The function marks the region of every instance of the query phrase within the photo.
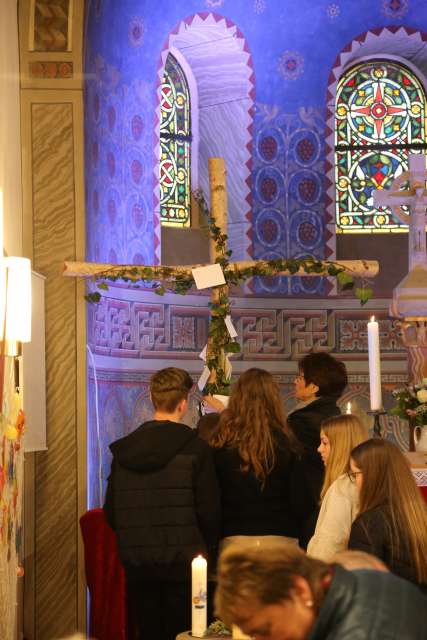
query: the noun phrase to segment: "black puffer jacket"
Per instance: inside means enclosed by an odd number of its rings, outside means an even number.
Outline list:
[[[110,447],[113,459],[104,508],[108,522],[116,532],[120,557],[130,579],[153,578],[186,579],[189,573],[191,560],[199,553],[214,555],[219,535],[220,512],[219,491],[211,452],[207,444],[197,437],[196,433],[185,425],[167,421],[151,421],[141,425],[131,434],[113,443]]]
[[[427,636],[427,598],[421,591],[408,582],[388,573],[369,570],[348,571],[339,566],[335,566],[332,582],[323,601],[314,627],[307,640],[425,640]]]

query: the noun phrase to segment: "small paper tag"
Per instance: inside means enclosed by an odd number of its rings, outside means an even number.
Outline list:
[[[207,344],[206,344],[201,352],[200,351],[199,358],[206,362],[207,352]]]
[[[232,338],[236,337],[238,334],[232,322],[231,317],[230,315],[227,315],[224,321],[230,336]]]
[[[225,284],[225,280],[223,272],[221,266],[218,264],[213,264],[202,267],[199,267],[192,269],[192,274],[196,284],[197,289],[203,289],[224,284]]]
[[[206,366],[205,366],[199,379],[197,384],[200,391],[203,391],[204,387],[205,387],[210,375],[210,371],[208,367]]]

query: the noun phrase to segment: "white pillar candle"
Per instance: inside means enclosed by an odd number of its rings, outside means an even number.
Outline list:
[[[207,560],[200,555],[192,560],[192,636],[199,637],[203,637],[207,627]]]
[[[373,316],[367,326],[368,330],[368,345],[369,367],[370,393],[370,406],[372,411],[382,410],[381,372],[380,361],[379,328],[378,324]]]
[[[350,400],[348,403],[347,401],[346,414],[351,414],[352,409]]]

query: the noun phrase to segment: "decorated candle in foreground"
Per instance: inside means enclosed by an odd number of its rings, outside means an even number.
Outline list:
[[[350,400],[348,403],[347,401],[346,414],[351,414],[352,409]]]
[[[375,317],[373,315],[368,323],[368,345],[369,367],[370,393],[370,406],[372,411],[376,411],[382,409],[381,373],[380,362],[379,329],[378,322],[375,321]]]
[[[203,637],[207,627],[207,560],[200,555],[192,560],[192,637]]]

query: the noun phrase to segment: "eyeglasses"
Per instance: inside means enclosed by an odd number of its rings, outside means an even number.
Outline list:
[[[348,471],[347,474],[351,482],[354,483],[356,482],[356,476],[362,474],[362,471],[355,471],[357,472]]]

